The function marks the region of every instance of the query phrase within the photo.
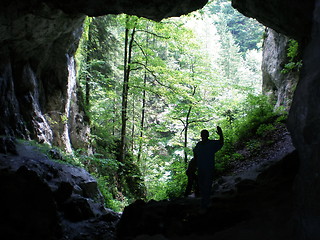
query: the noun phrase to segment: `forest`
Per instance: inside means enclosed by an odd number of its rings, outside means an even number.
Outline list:
[[[200,139],[200,130],[207,129],[210,133],[210,138],[214,139],[218,137],[215,130],[218,125],[223,129],[225,137],[225,145],[216,157],[216,178],[227,172],[230,162],[246,160],[237,150],[245,147],[254,153],[262,144],[258,137],[264,137],[286,118],[287,113],[282,109],[274,109],[274,103],[266,96],[262,95],[262,83],[261,64],[264,27],[253,19],[246,18],[231,7],[230,0],[215,0],[208,3],[205,8],[183,17],[164,19],[160,23],[130,15],[109,15],[101,17],[87,17],[83,27],[83,33],[76,56],[77,64],[77,81],[81,88],[84,107],[90,122],[91,132],[90,141],[92,152],[90,153],[82,149],[75,150],[73,154],[65,157],[65,161],[83,167],[96,177],[107,207],[120,212],[125,206],[138,199],[149,200],[171,199],[183,196],[187,178],[185,174],[188,163],[193,156],[192,149]]]

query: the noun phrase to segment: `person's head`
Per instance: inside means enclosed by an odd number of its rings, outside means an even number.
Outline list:
[[[209,134],[208,130],[205,130],[205,129],[201,131],[201,137],[203,141],[208,140],[209,136]]]

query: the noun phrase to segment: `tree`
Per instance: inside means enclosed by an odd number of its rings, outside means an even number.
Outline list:
[[[79,52],[80,66],[79,77],[85,94],[89,90],[87,96],[93,135],[97,152],[120,161],[118,174],[124,172],[129,175],[134,165],[139,166],[151,195],[154,189],[165,188],[175,188],[173,192],[178,193],[182,187],[186,163],[191,156],[194,143],[199,140],[199,133],[204,127],[212,132],[218,122],[229,109],[233,110],[239,100],[245,97],[249,88],[254,88],[254,82],[258,73],[255,57],[260,53],[256,50],[242,50],[236,39],[236,31],[231,32],[228,23],[233,21],[233,16],[223,21],[223,12],[218,12],[219,22],[213,14],[202,15],[196,14],[179,18],[166,19],[161,22],[155,22],[142,18],[124,15],[91,18],[85,31],[91,36],[82,41]],[[206,29],[207,33],[201,36],[196,34],[199,28]],[[170,195],[163,192],[157,196]],[[208,24],[215,21],[218,25]],[[171,178],[173,185],[168,185]]]
[[[239,52],[244,53],[253,49],[257,50],[261,48],[261,44],[262,38],[264,31],[264,27],[259,23],[253,19],[248,18],[243,15],[231,6],[231,0],[217,0],[210,2],[206,7],[205,11],[215,16],[214,20],[221,37],[225,32],[224,26],[226,25],[229,31],[232,35],[236,43],[239,47]],[[250,29],[250,31],[247,30]]]
[[[120,71],[118,70],[119,62],[119,56],[121,53],[119,38],[119,28],[117,28],[117,21],[115,16],[110,15],[103,17],[97,17],[91,18],[87,17],[84,26],[84,32],[76,56],[78,67],[78,78],[85,97],[86,106],[91,122],[91,130],[93,143],[99,152],[111,153],[113,146],[113,138],[119,131],[118,117],[119,101],[119,96],[120,92],[119,85]]]
[[[127,119],[128,104],[129,84],[130,74],[132,69],[131,66],[132,63],[133,45],[135,37],[137,22],[138,24],[138,17],[131,17],[126,14],[125,25],[125,37],[124,42],[125,40],[124,49],[124,67],[123,74],[124,72],[123,81],[122,99],[121,118],[121,133],[119,151],[119,161],[123,163],[126,153],[126,145]]]

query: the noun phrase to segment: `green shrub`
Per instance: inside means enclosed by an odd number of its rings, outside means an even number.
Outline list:
[[[258,153],[261,147],[261,142],[259,140],[255,139],[254,139],[252,140],[251,140],[246,143],[246,147],[252,155],[254,155]]]
[[[299,71],[302,66],[302,60],[299,60],[299,44],[296,40],[292,39],[290,39],[288,44],[287,55],[288,59],[288,63],[286,64],[281,72],[285,74],[290,72],[293,71]]]
[[[128,203],[128,202],[127,198],[123,197],[122,198],[121,200],[116,198],[117,193],[116,195],[117,190],[115,186],[116,185],[112,185],[109,183],[107,178],[103,176],[99,176],[101,177],[97,177],[97,181],[99,189],[104,198],[106,207],[111,209],[117,212],[121,212]]]
[[[233,161],[241,161],[245,160],[245,158],[242,154],[238,153],[233,153],[231,157]]]
[[[261,95],[248,95],[246,101],[232,110],[228,111],[231,112],[238,113],[234,117],[232,122],[230,121],[229,116],[226,115],[224,120],[219,123],[223,130],[225,138],[225,143],[223,147],[216,155],[216,169],[218,174],[223,174],[230,165],[230,161],[242,161],[246,160],[244,156],[235,151],[246,148],[253,155],[257,154],[261,148],[262,145],[267,143],[260,138],[265,138],[269,134],[276,129],[275,125],[285,122],[287,117],[287,113],[282,107],[274,111],[274,104],[270,102],[267,96]]]
[[[261,124],[272,122],[276,115],[278,114],[273,111],[274,107],[268,100],[267,96],[261,95],[256,96],[254,95],[248,95],[246,102],[244,104],[244,114],[242,118],[238,119],[235,124],[234,133],[236,136],[235,141],[239,143],[244,143],[254,137],[257,131]]]
[[[273,124],[261,124],[258,128],[256,132],[257,135],[262,137],[266,137],[269,133],[275,130],[275,126],[274,128]]]
[[[171,166],[170,174],[170,178],[167,183],[167,188],[166,192],[169,199],[177,198],[183,196],[187,183],[187,177],[185,171],[186,171],[184,162],[182,161],[175,161]]]

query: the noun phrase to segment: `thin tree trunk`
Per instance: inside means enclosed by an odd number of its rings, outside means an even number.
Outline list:
[[[190,105],[188,110],[185,122],[184,140],[184,160],[187,165],[188,161],[188,158],[186,148],[187,150],[188,142],[188,131],[190,116],[192,109],[192,105]],[[194,86],[193,89],[192,96],[194,96],[196,92],[197,86]],[[193,75],[194,73],[194,71],[193,66],[192,64],[191,68]]]
[[[147,72],[145,71],[144,77],[144,81],[143,85],[144,87],[142,101],[141,121],[140,124],[140,132],[139,147],[138,154],[137,159],[138,157],[138,162],[140,161],[142,149],[142,141],[144,130],[145,113],[146,103],[146,90],[147,76]]]
[[[133,153],[134,150],[134,138],[135,126],[134,122],[135,124],[135,101],[133,98],[132,109],[132,121],[131,136],[131,149]]]
[[[121,129],[121,137],[120,142],[119,161],[123,162],[125,158],[127,145],[126,142],[126,127],[128,118],[127,115],[128,101],[129,81],[129,77],[131,69],[130,64],[131,64],[132,56],[132,48],[134,39],[135,31],[136,31],[135,27],[132,29],[130,41],[129,40],[129,31],[128,27],[126,27],[125,34],[125,44],[124,65],[124,79],[123,84],[122,101],[121,122],[122,120]],[[129,21],[129,16],[127,16],[127,21]]]
[[[88,32],[88,38],[86,41],[86,60],[87,66],[89,66],[86,72],[87,72],[86,76],[85,87],[85,102],[87,110],[91,109],[90,108],[90,90],[91,92],[90,85],[90,80],[91,82],[90,76],[90,72],[91,50],[89,46],[89,45],[91,42],[91,31],[90,33],[91,27],[91,22],[89,23]]]
[[[144,133],[145,112],[146,106],[146,94],[147,76],[147,71],[145,68],[144,75],[143,87],[142,104],[141,116],[140,129],[139,148],[138,153],[138,157],[137,155],[138,162],[140,162],[142,150],[142,141]],[[147,34],[146,37],[146,45],[148,48],[149,42],[149,34]],[[148,59],[146,55],[145,57],[145,65],[147,68],[148,64]],[[147,32],[148,30],[148,24],[147,26]]]

